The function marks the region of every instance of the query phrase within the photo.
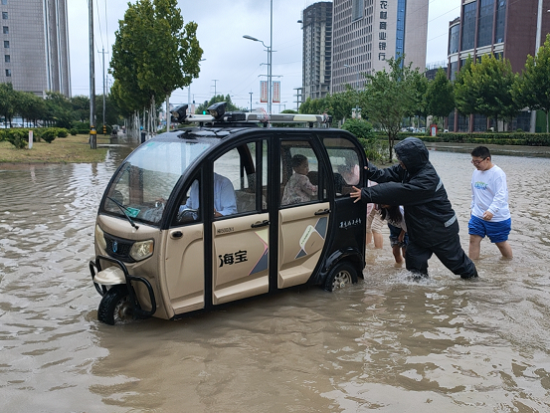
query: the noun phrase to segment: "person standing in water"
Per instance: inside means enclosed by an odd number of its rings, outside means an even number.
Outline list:
[[[428,277],[428,261],[434,253],[447,268],[464,279],[474,278],[478,276],[475,265],[462,248],[460,241],[458,220],[449,200],[443,183],[429,160],[429,151],[419,138],[409,137],[395,145],[395,151],[399,164],[381,170],[369,162],[365,168],[368,179],[380,183],[376,186],[360,188],[353,187],[350,197],[355,198],[355,202],[374,203],[390,205],[404,205],[405,220],[409,237],[409,243],[406,250],[406,268],[417,277]]]
[[[493,163],[489,149],[484,146],[478,146],[471,153],[472,158],[471,162],[475,167],[471,181],[472,196],[471,215],[468,226],[470,235],[469,252],[469,257],[475,260],[479,258],[481,240],[486,236],[496,245],[505,259],[513,259],[512,248],[508,242],[508,236],[511,230],[511,218],[508,201],[508,194],[506,176],[503,170]]]

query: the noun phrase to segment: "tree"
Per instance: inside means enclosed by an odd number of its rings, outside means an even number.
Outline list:
[[[346,130],[353,134],[358,138],[370,141],[374,141],[376,139],[376,135],[373,130],[372,124],[368,121],[356,119],[349,119],[342,125],[342,129]]]
[[[513,89],[513,96],[520,107],[528,107],[532,110],[542,110],[546,115],[546,132],[549,132],[550,93],[550,34],[547,34],[546,39],[542,47],[538,51],[535,57],[528,55],[525,67],[520,78],[518,80]]]
[[[427,106],[426,95],[428,88],[429,82],[425,75],[417,71],[413,71],[413,80],[415,90],[414,99],[413,110],[411,114],[412,115],[418,118],[418,127],[420,124],[420,118],[426,119],[429,114],[427,110]]]
[[[46,108],[47,118],[55,123],[55,126],[70,129],[72,126],[73,116],[72,105],[68,98],[64,95],[58,92],[46,92]]]
[[[325,98],[315,99],[308,98],[299,108],[299,113],[310,114],[319,114],[326,113],[332,116],[333,120],[333,123],[339,121],[343,122],[352,115],[352,108],[358,105],[364,105],[364,93],[353,90],[350,85],[346,85],[346,91],[332,95],[327,95]]]
[[[498,59],[492,55],[483,55],[480,62],[472,65],[472,78],[473,82],[471,84],[477,96],[475,108],[476,112],[493,119],[495,123],[497,132],[498,132],[498,119],[513,116],[519,111],[512,97],[512,90],[516,77],[512,70],[510,61],[507,59]]]
[[[13,88],[12,83],[0,83],[0,114],[4,117],[6,124],[11,124],[12,119],[15,112],[16,100],[16,92]]]
[[[518,107],[512,96],[512,89],[517,77],[513,72],[510,63],[508,59],[498,59],[492,55],[483,55],[480,62],[472,64],[469,71],[465,72],[462,85],[456,90],[457,105],[459,101],[467,102],[467,105],[472,112],[481,114],[493,119],[498,132],[498,118],[512,118],[518,111]]]
[[[46,111],[46,105],[44,99],[41,98],[30,92],[20,92],[20,97],[19,97],[16,111],[24,120],[31,121],[36,125],[38,119],[43,119],[45,115]]]
[[[150,108],[150,113],[154,111],[156,98],[161,101],[168,97],[174,90],[188,85],[200,74],[199,62],[203,53],[196,36],[197,24],[193,22],[187,23],[185,26],[177,0],[139,0],[134,4],[130,4],[116,34],[110,71],[115,79],[112,92],[117,103],[127,114]]]
[[[79,95],[81,96],[75,96],[70,99],[74,116],[74,119],[80,121],[80,122],[89,121],[90,107],[89,109],[90,100],[88,96]]]
[[[447,117],[449,114],[455,107],[454,91],[452,83],[448,80],[445,72],[441,67],[437,72],[434,80],[429,83],[426,93],[426,103],[427,113],[436,117],[441,117],[439,118]]]
[[[466,82],[470,83],[471,73],[471,69],[473,62],[469,55],[462,67],[461,67],[453,86],[454,86],[455,103],[457,111],[465,116],[475,113],[476,96],[474,90],[467,86]]]
[[[414,113],[414,105],[416,101],[415,73],[419,69],[411,69],[412,63],[408,65],[404,65],[404,56],[401,56],[396,59],[392,58],[388,60],[389,72],[384,69],[372,75],[366,75],[367,81],[364,94],[365,102],[369,120],[387,133],[389,146],[389,154],[388,158],[391,163],[393,159],[393,148],[396,137],[401,128],[402,120],[410,114]]]
[[[244,111],[244,109],[241,109],[234,105],[229,94],[225,96],[221,95],[216,95],[211,98],[210,101],[206,101],[198,106],[196,109],[196,114],[202,114],[205,110],[206,112],[208,108],[215,103],[222,102],[226,102],[226,112],[237,111]]]
[[[363,101],[364,92],[360,92],[352,89],[350,85],[346,85],[346,89],[344,92],[336,94],[330,96],[327,106],[329,110],[327,113],[333,116],[333,121],[340,121],[343,123],[352,116],[352,109],[357,106],[364,107],[364,99]]]

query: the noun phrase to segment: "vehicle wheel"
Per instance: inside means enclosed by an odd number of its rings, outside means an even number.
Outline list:
[[[335,290],[341,289],[353,283],[353,284],[358,282],[357,272],[355,268],[351,263],[347,262],[341,262],[336,265],[331,271],[327,277],[325,284],[325,290],[331,292]]]
[[[135,320],[135,317],[133,309],[133,304],[130,300],[128,293],[127,286],[125,285],[116,285],[108,290],[100,302],[98,310],[98,320],[102,322],[110,325],[127,323]]]

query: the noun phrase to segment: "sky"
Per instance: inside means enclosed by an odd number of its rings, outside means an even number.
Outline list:
[[[233,102],[240,107],[249,108],[252,99],[252,108],[267,107],[260,103],[260,80],[266,80],[267,70],[267,52],[261,43],[245,39],[242,35],[248,35],[263,41],[266,45],[270,45],[270,0],[235,0],[201,1],[179,0],[178,3],[185,23],[192,21],[198,23],[197,36],[204,53],[199,78],[193,80],[189,88],[178,89],[171,94],[170,103],[187,103],[189,97],[198,104],[210,99],[214,94],[230,95]],[[302,35],[300,21],[302,10],[316,2],[313,0],[271,0],[273,4],[272,71],[273,81],[281,81],[281,104],[273,104],[272,109],[275,113],[285,109],[296,109],[296,88],[301,87],[302,79]],[[92,0],[94,11],[95,76],[96,94],[103,94],[103,74],[105,66],[107,92],[113,80],[108,71],[115,34],[128,6],[128,0]],[[90,95],[89,57],[88,0],[67,0],[69,20],[69,35],[72,95]],[[460,0],[429,0],[427,59],[427,65],[445,64],[447,53],[448,23],[460,15]]]

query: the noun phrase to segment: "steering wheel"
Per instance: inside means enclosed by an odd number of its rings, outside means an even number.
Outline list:
[[[198,218],[197,209],[183,209],[182,211],[178,213],[177,217],[177,221],[180,223],[185,222],[196,221]]]

